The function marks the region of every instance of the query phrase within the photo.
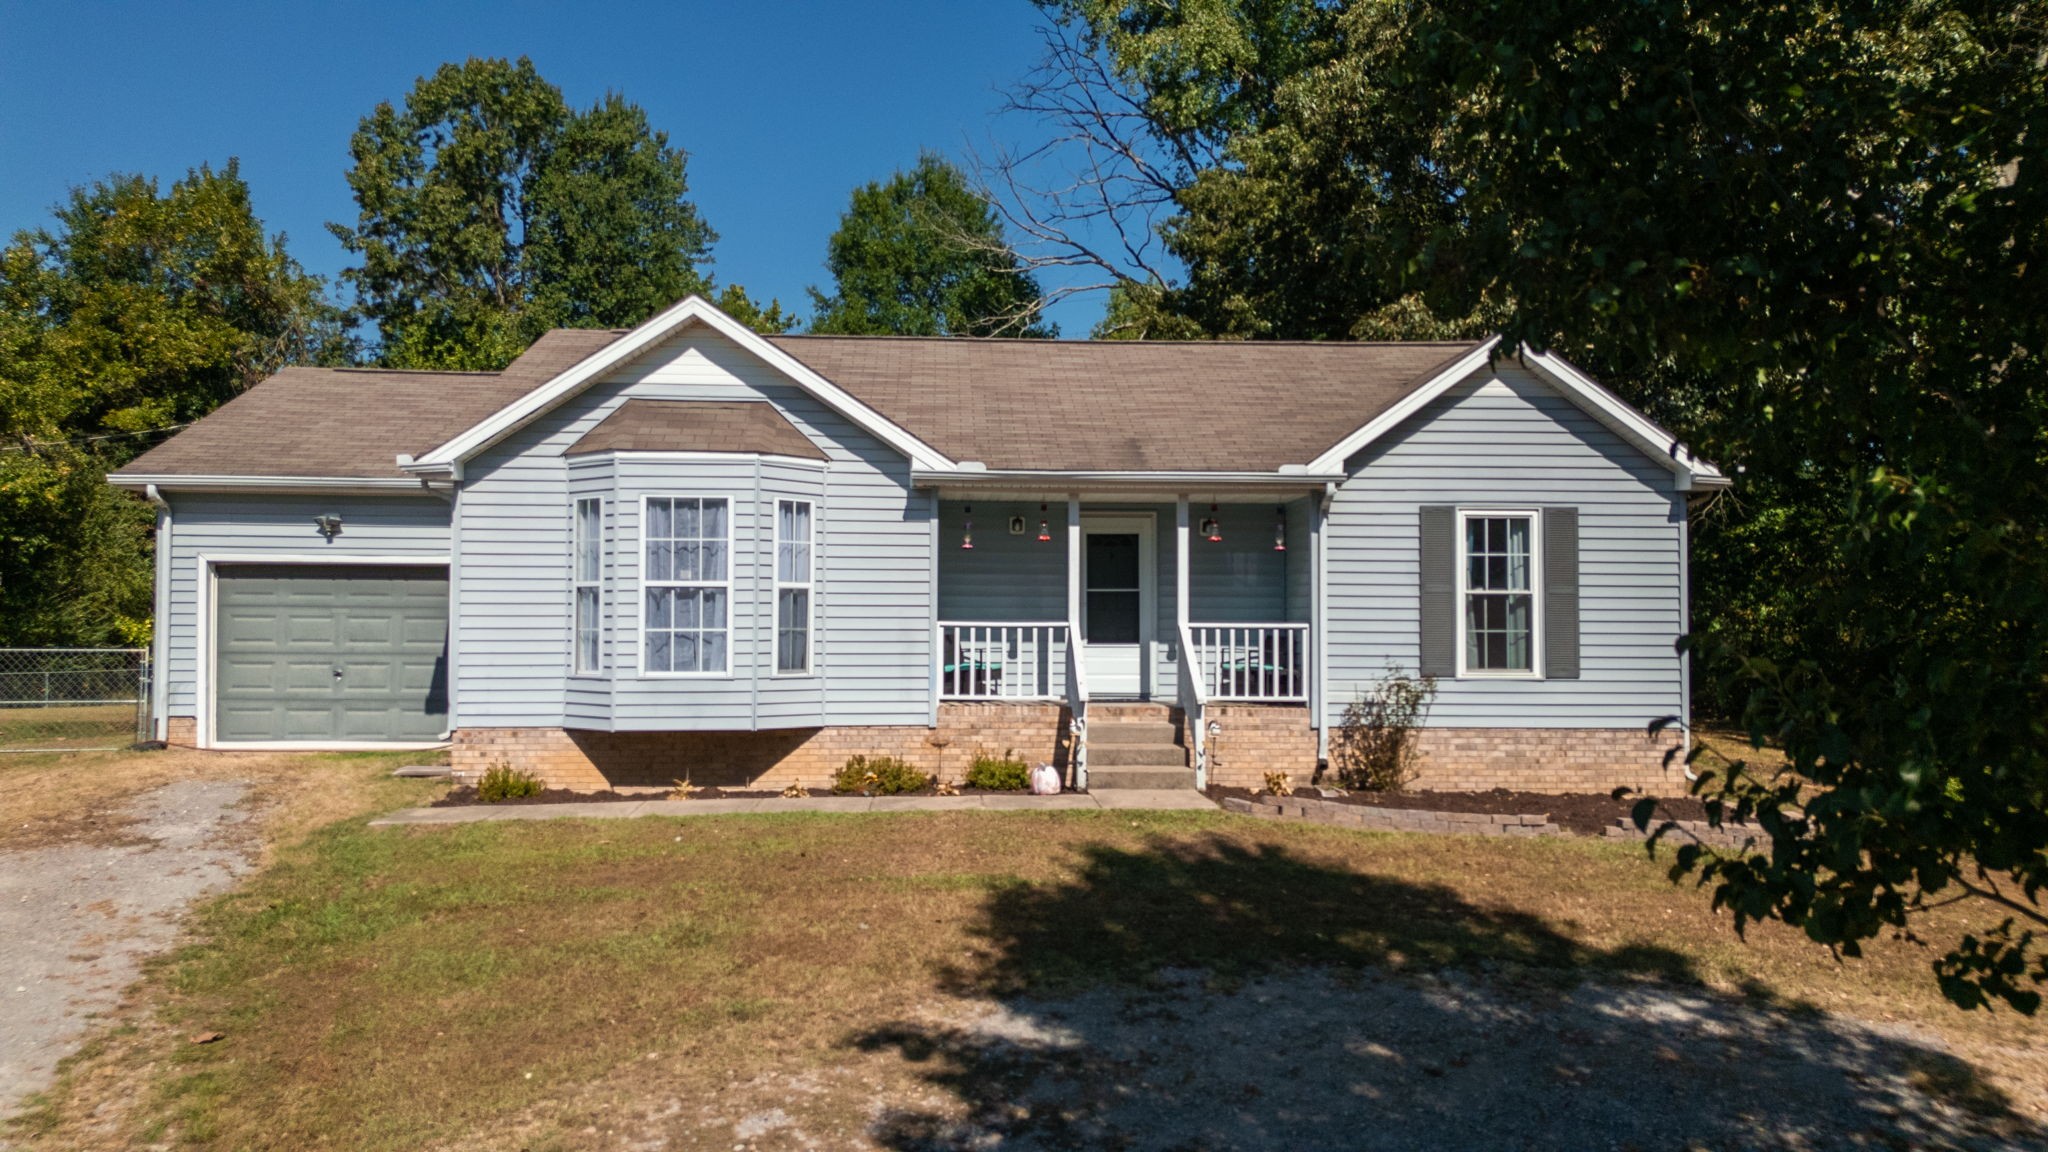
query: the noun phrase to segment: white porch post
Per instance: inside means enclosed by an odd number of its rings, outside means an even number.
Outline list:
[[[1310,652],[1312,668],[1310,690],[1311,721],[1318,735],[1318,759],[1327,759],[1329,752],[1329,735],[1327,721],[1327,623],[1328,609],[1326,536],[1330,494],[1327,490],[1322,498],[1310,502],[1311,530],[1311,619]]]
[[[1078,493],[1070,493],[1068,498],[1067,535],[1068,622],[1070,630],[1070,643],[1080,638],[1082,627],[1082,554],[1081,505]]]
[[[1177,645],[1186,633],[1191,620],[1189,560],[1190,544],[1189,499],[1187,494],[1181,493],[1176,498],[1176,581]]]

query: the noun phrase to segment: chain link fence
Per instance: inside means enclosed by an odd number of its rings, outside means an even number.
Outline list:
[[[141,649],[46,649],[0,648],[0,753],[123,749],[151,738],[148,652]]]

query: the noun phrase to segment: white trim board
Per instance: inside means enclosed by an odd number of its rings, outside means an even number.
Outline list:
[[[450,472],[468,460],[690,324],[699,322],[729,339],[880,440],[906,455],[917,468],[948,469],[954,465],[948,458],[697,295],[693,295],[642,324],[471,428],[415,459],[399,463],[405,471],[419,473]]]

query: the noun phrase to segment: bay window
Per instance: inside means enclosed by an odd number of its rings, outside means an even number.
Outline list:
[[[811,669],[811,637],[813,541],[813,505],[807,500],[779,500],[777,507],[775,552],[776,672],[781,673],[806,673]]]
[[[576,500],[573,527],[573,627],[574,671],[580,674],[595,673],[601,670],[602,604],[602,501],[594,497]]]

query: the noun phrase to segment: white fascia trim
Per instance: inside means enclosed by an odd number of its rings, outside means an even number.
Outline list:
[[[1309,462],[1306,469],[1312,473],[1326,473],[1342,475],[1345,461],[1471,374],[1488,365],[1501,337],[1495,335],[1484,342],[1382,413]]]
[[[451,563],[449,554],[401,554],[351,555],[311,553],[207,552],[197,557],[203,565],[238,564],[316,565],[446,567]]]
[[[1325,484],[1340,482],[1346,478],[1342,472],[1319,474],[1314,468],[1304,471],[1262,472],[1099,471],[1013,470],[913,470],[913,483],[915,487],[950,486],[981,486],[1071,488],[1078,486],[1122,486],[1139,487],[1182,486],[1197,490],[1227,487],[1283,487],[1319,491]]]
[[[1695,456],[1671,434],[1622,401],[1611,392],[1556,354],[1535,352],[1524,345],[1519,351],[1521,360],[1560,386],[1594,416],[1660,459],[1684,479],[1686,490],[1725,488],[1732,484],[1714,465]]]
[[[306,477],[284,476],[186,475],[146,475],[126,474],[107,477],[113,486],[144,491],[153,486],[163,491],[231,492],[240,491],[293,492],[304,491],[423,492],[424,480],[414,477]]]
[[[459,435],[402,467],[411,473],[444,470],[473,456],[623,363],[627,362],[691,322],[702,322],[756,356],[873,435],[910,458],[916,468],[951,468],[952,461],[699,296],[692,295]]]

